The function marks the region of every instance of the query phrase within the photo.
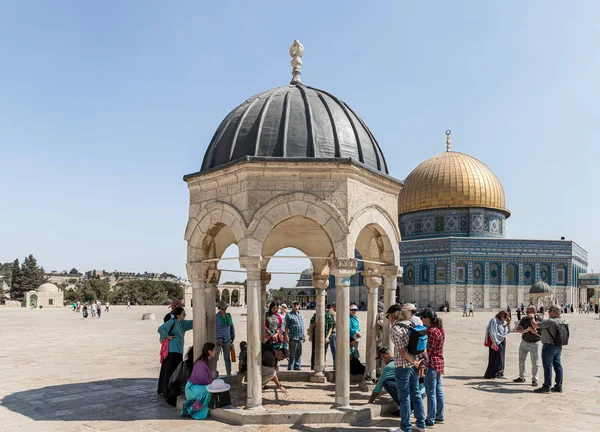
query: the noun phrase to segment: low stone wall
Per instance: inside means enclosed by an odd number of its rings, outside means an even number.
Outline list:
[[[22,303],[18,301],[12,301],[8,300],[4,302],[5,307],[18,308],[22,307]]]

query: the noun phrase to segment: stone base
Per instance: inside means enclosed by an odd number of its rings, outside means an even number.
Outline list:
[[[240,409],[232,406],[218,409],[210,410],[210,417],[213,419],[235,425],[287,425],[292,424],[297,425],[342,423],[353,425],[367,421],[398,409],[397,403],[387,401],[382,404],[368,404],[357,407],[351,407],[340,409],[293,411],[271,411],[265,410],[261,411]]]
[[[310,378],[310,382],[319,383],[326,383],[327,381],[327,377],[326,379],[325,375],[311,375]]]
[[[375,387],[375,384],[371,381],[362,381],[358,386],[359,390],[363,392],[372,392]]]
[[[141,320],[155,320],[155,314],[153,313],[144,313],[142,316]]]
[[[6,300],[4,303],[6,307],[18,308],[22,307],[22,306],[21,302],[17,301]]]

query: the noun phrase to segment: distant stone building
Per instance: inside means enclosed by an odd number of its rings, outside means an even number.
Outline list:
[[[44,283],[37,290],[33,290],[26,293],[26,307],[36,308],[41,306],[46,307],[64,307],[64,296],[62,291],[55,285],[51,283]]]

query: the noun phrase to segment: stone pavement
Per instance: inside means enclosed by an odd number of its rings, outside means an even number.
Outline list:
[[[315,431],[379,431],[400,426],[397,418],[379,418],[360,426],[335,425],[235,427],[213,421],[196,421],[178,418],[178,412],[164,403],[156,394],[156,379],[159,370],[157,325],[167,309],[162,307],[135,307],[130,310],[114,306],[98,320],[84,320],[68,308],[35,310],[0,308],[0,325],[4,332],[0,357],[0,431],[148,431],[257,431],[272,432],[288,430]],[[475,318],[462,318],[458,312],[443,315],[447,330],[446,356],[447,372],[444,383],[446,399],[446,424],[435,426],[438,431],[484,431],[498,429],[547,431],[554,430],[600,431],[600,373],[597,365],[600,349],[597,345],[600,323],[593,315],[567,314],[571,326],[572,342],[564,350],[565,390],[563,394],[535,395],[529,385],[512,383],[518,372],[517,362],[519,334],[511,334],[508,341],[506,373],[510,380],[492,381],[481,378],[487,363],[487,352],[483,345],[483,331],[492,313],[477,313]],[[231,308],[239,337],[245,334],[245,317],[240,316],[244,309]],[[155,312],[159,321],[140,321],[142,312]],[[302,364],[309,365],[310,345],[306,345]],[[307,322],[313,312],[305,310],[304,315]],[[363,324],[367,314],[362,311],[360,318]],[[187,345],[193,338],[188,332]]]

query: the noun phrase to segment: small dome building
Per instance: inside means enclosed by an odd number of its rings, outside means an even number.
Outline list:
[[[512,215],[507,208],[504,190],[498,178],[490,168],[474,157],[450,150],[450,131],[446,131],[446,151],[429,158],[417,166],[406,178],[398,200],[399,225],[402,236],[400,249],[403,272],[400,300],[441,308],[447,302],[452,310],[471,303],[478,309],[514,308],[526,301],[531,291],[547,285],[559,304],[585,302],[583,290],[579,290],[578,275],[587,270],[587,252],[571,240],[523,240],[506,238],[507,219]]]
[[[64,292],[52,283],[43,283],[37,290],[33,290],[26,293],[26,306],[31,308],[46,307],[64,307]]]

